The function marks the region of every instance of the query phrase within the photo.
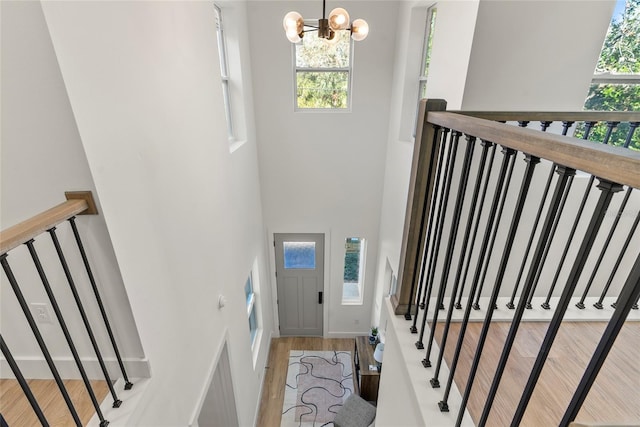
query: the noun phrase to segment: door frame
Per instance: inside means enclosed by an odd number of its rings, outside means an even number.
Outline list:
[[[278,308],[278,294],[276,272],[275,247],[275,234],[324,234],[324,261],[323,284],[324,291],[323,300],[323,337],[326,338],[328,329],[328,306],[331,299],[331,290],[329,285],[330,269],[330,263],[331,229],[305,229],[298,227],[275,227],[273,228],[267,228],[267,251],[269,259],[269,270],[272,295],[274,296],[273,300],[272,309],[275,326],[273,333],[273,337],[280,337],[280,322]]]

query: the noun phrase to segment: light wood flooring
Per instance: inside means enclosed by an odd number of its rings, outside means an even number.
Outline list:
[[[276,427],[280,425],[283,405],[287,370],[290,350],[337,351],[354,351],[354,339],[325,339],[314,337],[282,337],[272,339],[268,364],[265,372],[264,383],[258,418],[256,426],[265,427]]]
[[[563,322],[523,418],[521,426],[551,426],[558,425],[590,359],[605,327],[606,322]],[[575,421],[590,422],[640,423],[640,366],[638,355],[640,348],[640,322],[626,322]],[[547,322],[523,322],[520,327],[487,422],[489,426],[509,426],[548,326]],[[510,327],[510,322],[494,322],[490,329],[470,398],[468,408],[474,422],[479,420],[504,343]],[[478,323],[469,323],[454,379],[461,393],[464,391],[482,324]],[[461,323],[452,323],[445,351],[445,360],[450,364],[456,345]],[[441,342],[442,323],[436,329],[437,343]],[[446,378],[440,378],[441,384],[446,384]]]
[[[560,330],[522,422],[521,426],[545,427],[558,424],[605,327],[605,322],[564,322]],[[640,423],[640,326],[640,322],[627,322],[623,328],[576,420],[586,422]],[[504,373],[487,425],[499,427],[509,425],[548,325],[544,322],[523,322],[521,326]],[[277,338],[272,340],[257,426],[280,426],[289,349],[320,350],[353,350],[353,339],[291,338]],[[475,423],[479,420],[510,323],[506,322],[495,322],[491,327],[467,408]],[[454,379],[460,391],[464,390],[482,323],[469,323],[456,374]],[[457,340],[460,323],[452,323],[445,352],[445,361],[450,364]],[[425,382],[433,375],[434,368],[425,369]],[[436,329],[437,343],[441,341],[442,323]],[[443,389],[447,379],[440,378]],[[437,355],[432,355],[431,360],[435,362]]]
[[[0,411],[10,427],[28,427],[41,425],[38,420],[32,408],[24,394],[17,380],[0,379]],[[27,381],[45,416],[50,425],[58,427],[75,426],[73,419],[54,380],[29,380]],[[82,380],[64,380],[65,386],[83,425],[87,424],[95,412],[90,398]],[[106,381],[90,381],[99,404],[105,399],[108,393],[108,387]]]

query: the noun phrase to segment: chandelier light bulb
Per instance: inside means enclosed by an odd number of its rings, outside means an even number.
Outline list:
[[[298,12],[292,11],[285,15],[283,22],[283,26],[286,32],[292,30],[296,32],[296,34],[300,34],[303,30],[304,22],[302,16]]]
[[[293,28],[286,31],[286,36],[289,41],[293,43],[297,43],[301,41],[301,37],[300,35],[295,28]]]
[[[351,29],[352,35],[351,33],[352,38],[356,41],[360,41],[364,40],[367,36],[369,31],[369,27],[366,21],[362,19],[357,19],[353,21]]]
[[[335,8],[330,12],[329,19],[329,25],[331,29],[335,31],[347,29],[349,27],[350,19],[348,12],[342,8]]]

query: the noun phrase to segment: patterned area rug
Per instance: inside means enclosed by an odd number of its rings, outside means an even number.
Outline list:
[[[332,421],[345,400],[353,393],[352,354],[347,351],[311,351],[291,350],[289,359],[281,427],[310,427],[333,426]]]

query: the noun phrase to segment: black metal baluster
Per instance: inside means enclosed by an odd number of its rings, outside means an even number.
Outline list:
[[[542,259],[536,273],[532,289],[527,300],[526,309],[532,309],[532,305],[531,303],[543,269],[554,237],[569,193],[570,192],[574,176],[570,175],[559,207],[558,213],[555,219],[551,230],[550,235],[543,253]]]
[[[34,264],[55,314],[81,376],[96,411],[100,419],[100,426],[105,427],[110,423],[105,420],[100,409],[98,402],[91,386],[85,370],[72,338],[68,329],[63,315],[59,307],[41,263],[38,255],[33,244],[35,240],[31,239],[25,243],[28,249]],[[121,404],[114,403],[114,408]]]
[[[478,256],[478,260],[475,271],[470,291],[470,295],[474,295],[476,291],[481,270],[482,265],[481,261],[485,255],[494,221],[495,221],[497,206],[498,206],[505,180],[506,172],[508,167],[510,152],[503,152],[504,155],[496,185],[492,202],[488,216],[484,234]],[[469,298],[467,302],[456,345],[444,394],[443,400],[438,403],[439,409],[443,412],[449,412],[448,399],[457,365],[470,315],[473,299]],[[529,171],[529,166],[526,171]]]
[[[575,123],[572,121],[563,121],[562,135],[566,136],[570,127]]]
[[[112,384],[112,382],[103,359],[82,303],[61,247],[55,232],[56,227],[47,230],[50,235],[71,291],[77,306],[93,348],[96,354],[100,366],[114,401],[112,406],[115,408],[119,407],[122,402],[118,398]],[[94,393],[88,380],[83,374],[83,379],[99,418],[101,422],[100,426],[109,424],[105,421]]]
[[[636,129],[640,124],[640,122],[630,122],[629,125],[630,127],[624,142],[623,146],[624,148],[628,148],[631,142],[633,136]]]
[[[429,382],[433,388],[441,387],[438,379],[443,356],[447,341],[448,334],[455,302],[455,298],[458,288],[463,265],[465,261],[465,254],[467,249],[472,226],[474,222],[474,215],[485,171],[485,167],[488,151],[490,147],[496,148],[492,142],[481,140],[482,151],[477,173],[476,180],[469,209],[467,223],[464,234],[463,241],[460,251],[458,266],[451,293],[451,297],[441,340],[441,344],[435,371],[434,376]],[[488,179],[484,181],[484,189],[481,202],[478,206],[477,213],[477,219],[481,217]],[[486,177],[488,178],[491,170],[490,165],[487,169]],[[495,149],[491,152],[495,153]],[[492,156],[491,162],[494,160]],[[470,249],[469,253],[473,252]]]
[[[424,333],[426,326],[426,320],[433,286],[434,278],[441,241],[445,219],[445,213],[447,208],[455,163],[457,155],[459,139],[462,134],[458,131],[453,130],[451,134],[450,149],[447,158],[447,164],[445,168],[445,179],[441,201],[439,205],[436,221],[437,225],[436,234],[432,242],[429,260],[427,289],[424,302],[421,308],[424,309],[422,322],[418,341],[415,344],[418,349],[424,349],[423,341]],[[422,361],[424,365],[426,359]]]
[[[545,302],[540,306],[544,309],[550,309],[550,300],[555,288],[556,284],[565,261],[576,231],[592,187],[595,177],[591,175],[585,189],[582,200],[577,212],[572,228],[570,232],[558,265],[548,293]],[[589,121],[585,123],[585,132],[582,138],[583,140],[587,140],[592,129],[597,122]],[[603,142],[604,145],[607,145],[611,134],[609,131]]]
[[[631,194],[632,188],[628,186],[626,193],[611,227],[598,258],[595,264],[591,275],[580,300],[576,305],[580,310],[585,308],[584,302],[590,289],[610,243]]]
[[[517,408],[511,424],[512,427],[517,427],[520,423],[552,345],[578,281],[604,218],[612,197],[614,193],[623,190],[621,185],[604,180],[600,180],[598,187],[602,192],[595,209],[566,284],[564,288],[542,344]]]
[[[28,401],[32,407],[38,419],[43,427],[48,427],[49,424],[29,386],[4,340],[0,333],[0,349],[23,391]]]
[[[414,292],[416,287],[416,281],[420,281],[418,263],[425,256],[426,246],[423,242],[426,226],[427,214],[430,204],[430,198],[428,194],[423,203],[420,221],[418,239],[417,243],[418,253],[415,259],[413,270],[413,279],[410,290],[407,310],[404,316],[406,320],[412,320],[411,311],[415,296]],[[427,192],[430,188],[437,156],[436,155],[439,149],[439,139],[441,135],[440,128],[439,126],[433,125],[434,131],[428,168],[426,184]],[[416,306],[419,304],[416,301]]]
[[[466,190],[471,165],[474,151],[476,138],[472,136],[466,135],[467,146],[455,204],[448,243],[443,266],[443,270],[435,306],[432,325],[430,332],[426,354],[423,364],[426,368],[432,366],[429,360],[433,342],[438,317],[439,307],[442,303],[450,270],[453,253]]]
[[[122,359],[119,352],[111,327],[95,281],[86,253],[75,222],[75,217],[71,217],[69,221],[71,225],[75,239],[91,284],[98,305],[107,331],[118,362],[125,381],[125,385],[124,389],[127,390],[131,389],[133,385],[128,379]]]
[[[540,123],[542,132],[546,132],[546,131],[548,128],[553,122],[551,121],[541,121]]]
[[[633,223],[630,231],[617,259],[606,284],[602,292],[598,301],[594,303],[594,307],[598,309],[603,309],[603,301],[609,289],[615,275],[619,267],[627,249],[637,228],[640,221],[640,211],[639,211]]]
[[[483,269],[473,305],[471,306],[475,310],[480,310],[479,301],[484,286],[485,280],[493,250],[505,203],[508,194],[506,190],[509,188],[516,159],[515,151],[504,147],[502,152],[511,157],[505,185],[506,188],[501,199],[492,234],[487,254],[484,259],[484,264]],[[494,309],[497,309],[497,304],[493,304]],[[470,295],[470,299],[474,296]]]
[[[552,225],[557,213],[569,176],[574,174],[575,170],[562,166],[558,165],[556,169],[559,176],[555,188],[538,241],[531,263],[512,322],[503,349],[479,423],[480,427],[485,425],[492,405],[503,373],[521,321],[523,316],[526,304],[526,297],[531,290],[535,273],[542,257],[543,250],[546,244]]]
[[[588,365],[570,403],[569,404],[559,426],[568,426],[576,417],[589,392],[617,337],[625,322],[633,303],[640,297],[640,254],[636,259],[635,263],[624,285],[619,298],[619,303],[614,312]]]
[[[25,316],[47,363],[51,371],[55,381],[71,414],[76,426],[81,427],[82,425],[73,403],[60,376],[53,360],[31,313],[27,303],[22,293],[10,267],[7,260],[7,253],[0,255],[0,263],[2,266]]]
[[[478,214],[475,218],[474,226],[470,243],[469,245],[470,249],[467,254],[464,271],[460,288],[457,299],[454,305],[456,309],[462,309],[461,301],[464,290],[474,248],[480,221],[490,178],[496,151],[496,145],[492,144],[490,157],[488,163],[487,171],[483,185],[481,198],[479,203]],[[458,272],[454,283],[459,283],[459,274]],[[456,294],[452,294],[452,302],[455,295]]]
[[[510,310],[515,308],[514,302],[524,271],[538,226],[546,201],[556,166],[554,163],[549,172],[537,213],[533,223],[533,225],[523,258],[514,286],[510,300],[506,305]]]
[[[423,254],[421,258],[421,264],[419,276],[419,286],[416,301],[416,307],[417,307],[420,301],[423,297],[423,287],[426,294],[426,286],[424,286],[426,281],[425,272],[428,254],[428,248],[431,241],[431,236],[434,225],[434,218],[438,201],[437,197],[439,189],[443,160],[446,149],[446,142],[449,129],[445,128],[441,131],[442,135],[437,169],[434,181],[433,195],[431,199],[431,207],[429,211],[429,218],[427,228],[427,233],[424,245]],[[417,326],[418,312],[416,308],[416,314],[413,319],[413,323],[410,329],[411,333],[417,333]]]
[[[609,141],[613,131],[615,127],[620,123],[616,121],[607,121],[606,123],[607,129],[603,142],[603,144],[607,145]]]
[[[526,160],[528,164],[522,182],[517,201],[515,205],[510,226],[507,235],[495,282],[489,302],[488,307],[495,306],[501,287],[503,281],[513,245],[527,198],[535,167],[540,161],[538,158],[527,155]],[[488,332],[490,327],[493,314],[493,310],[487,310],[471,367],[469,375],[462,398],[455,426],[458,427],[461,425],[465,410],[473,385]],[[504,189],[503,200],[505,199],[509,189],[509,180]],[[511,149],[505,148],[505,151],[517,154]],[[496,223],[497,228],[500,223]],[[516,157],[514,154],[514,161]]]

